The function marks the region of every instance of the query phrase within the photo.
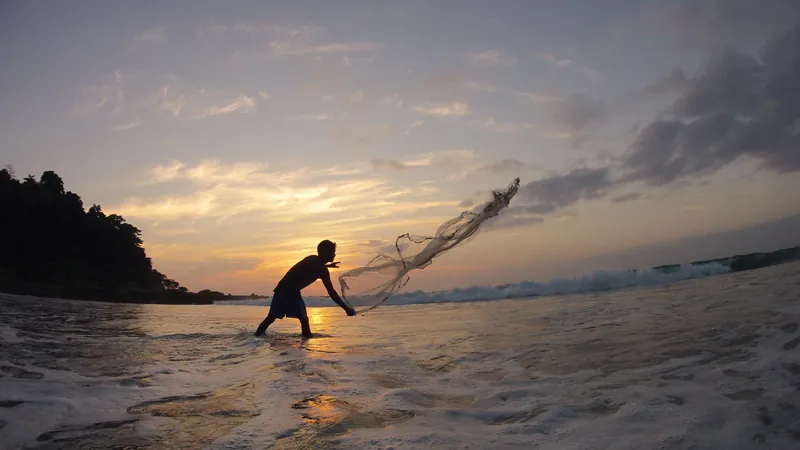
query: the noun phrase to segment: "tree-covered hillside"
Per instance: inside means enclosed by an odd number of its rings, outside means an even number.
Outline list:
[[[150,258],[146,255],[139,229],[117,214],[106,215],[99,205],[93,205],[86,210],[80,197],[76,194],[65,190],[63,180],[53,171],[45,171],[38,181],[31,175],[20,181],[13,175],[13,169],[2,169],[0,176],[0,292],[52,297],[114,301],[129,301],[183,303],[208,303],[210,296],[190,293],[177,282],[154,269]]]

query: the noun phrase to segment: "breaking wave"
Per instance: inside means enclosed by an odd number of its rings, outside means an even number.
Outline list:
[[[386,303],[392,305],[481,301],[580,293],[607,291],[666,283],[723,274],[732,271],[729,265],[714,261],[715,262],[688,264],[631,270],[603,270],[576,277],[555,279],[545,282],[523,281],[519,283],[491,286],[481,286],[459,287],[450,290],[434,291],[416,290],[394,294]],[[308,306],[335,306],[328,297],[303,296]],[[226,301],[215,303],[233,305],[269,305],[270,299]]]

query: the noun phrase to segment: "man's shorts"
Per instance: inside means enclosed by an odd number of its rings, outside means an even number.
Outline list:
[[[284,317],[297,318],[306,318],[307,316],[306,306],[300,292],[296,293],[274,292],[270,305],[269,315],[279,319]]]

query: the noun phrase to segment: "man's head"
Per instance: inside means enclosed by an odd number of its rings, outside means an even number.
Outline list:
[[[332,262],[336,255],[336,244],[329,240],[323,240],[318,244],[317,249],[318,255],[326,262]]]

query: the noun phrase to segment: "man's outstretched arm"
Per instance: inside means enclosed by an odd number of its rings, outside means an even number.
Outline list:
[[[323,283],[327,291],[329,296],[341,307],[348,312],[348,315],[352,315],[351,312],[354,314],[354,310],[345,304],[344,302],[334,288],[331,281],[329,274],[325,274],[322,278]]]

